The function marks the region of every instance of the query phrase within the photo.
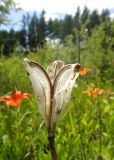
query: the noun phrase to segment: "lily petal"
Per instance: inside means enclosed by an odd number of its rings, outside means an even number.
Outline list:
[[[48,74],[50,78],[52,85],[54,82],[55,78],[60,70],[64,65],[64,62],[60,60],[58,60],[54,61],[51,65],[48,66],[47,71]]]
[[[39,111],[47,125],[48,127],[50,122],[51,116],[51,112],[50,114],[51,106],[51,100],[52,94],[51,96],[52,90],[51,92],[52,88],[51,82],[48,75],[42,66],[33,61],[29,60],[26,58],[24,59],[24,63],[26,70],[28,73],[30,77],[30,79],[32,83],[33,88],[38,101]]]
[[[54,91],[53,102],[52,109],[53,107],[52,116],[52,120],[51,122],[52,124],[56,122],[57,119],[62,116],[65,111],[66,107],[71,95],[72,90],[75,84],[75,82],[79,75],[78,69],[80,68],[80,64],[68,64],[70,65],[65,65],[60,71],[57,76],[55,80],[54,87]]]

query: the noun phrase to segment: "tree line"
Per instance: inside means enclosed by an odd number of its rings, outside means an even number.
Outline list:
[[[28,12],[22,17],[21,24],[21,29],[17,31],[16,31],[12,28],[9,32],[7,31],[0,31],[0,53],[4,55],[8,55],[10,54],[16,49],[20,50],[20,52],[24,52],[25,53],[30,51],[35,52],[40,48],[38,47],[43,48],[46,42],[46,38],[55,39],[59,38],[63,44],[65,43],[65,39],[68,35],[72,35],[72,42],[78,46],[79,48],[80,42],[84,42],[88,37],[91,37],[93,30],[102,24],[105,23],[105,25],[109,24],[113,25],[113,21],[110,17],[110,13],[108,9],[104,9],[100,14],[97,10],[93,10],[92,13],[86,6],[83,10],[83,12],[81,12],[79,7],[78,7],[74,16],[67,14],[65,15],[63,19],[54,19],[54,20],[50,18],[47,22],[45,19],[45,13],[44,9],[40,14],[39,17],[35,11],[31,17]],[[108,27],[106,30],[108,30],[104,32],[110,32]]]

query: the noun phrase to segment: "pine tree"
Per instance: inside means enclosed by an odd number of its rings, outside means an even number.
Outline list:
[[[66,14],[62,24],[62,34],[61,32],[62,36],[63,40],[66,36],[71,34],[73,29],[73,20],[71,15]]]
[[[28,38],[29,46],[31,51],[35,51],[36,52],[37,51],[38,41],[39,30],[38,29],[38,18],[36,13],[35,11],[30,21],[28,29]]]
[[[30,15],[28,13],[25,15],[23,15],[21,23],[22,23],[22,27],[20,31],[21,32],[18,32],[19,41],[21,46],[24,48],[25,52],[29,51],[28,50],[28,29],[29,25],[30,21],[29,23],[30,19]]]
[[[41,13],[39,20],[38,27],[38,43],[39,47],[43,47],[46,41],[45,39],[46,35],[46,27],[45,16],[45,12],[44,9]]]

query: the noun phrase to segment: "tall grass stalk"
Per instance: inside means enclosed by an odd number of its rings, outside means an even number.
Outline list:
[[[98,113],[98,117],[99,129],[99,156],[98,156],[100,160],[102,160],[102,126],[101,113],[101,109],[98,97],[97,98]]]
[[[78,111],[78,107],[76,108],[75,106],[76,110],[76,113],[77,123],[79,130],[79,134],[81,143],[82,151],[82,156],[84,160],[86,160],[85,146],[84,145],[82,131],[80,121],[80,116]],[[76,99],[74,96],[72,97],[74,105],[76,106],[77,105],[75,101]],[[78,105],[79,107],[79,102]]]

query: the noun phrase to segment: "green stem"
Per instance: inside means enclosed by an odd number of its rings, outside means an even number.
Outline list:
[[[102,125],[101,114],[101,110],[100,105],[97,97],[98,112],[98,116],[99,130],[99,159],[102,160]]]
[[[80,138],[82,149],[83,155],[83,159],[86,160],[85,146],[84,145],[83,138],[82,131],[80,123],[80,119],[78,111],[78,108],[76,108],[76,110],[77,122],[79,130]],[[73,97],[74,106],[75,105],[76,105],[75,101],[75,97]]]
[[[50,130],[48,133],[48,138],[50,150],[51,152],[52,160],[57,160],[57,153],[56,152],[54,138],[55,138],[52,132]]]

